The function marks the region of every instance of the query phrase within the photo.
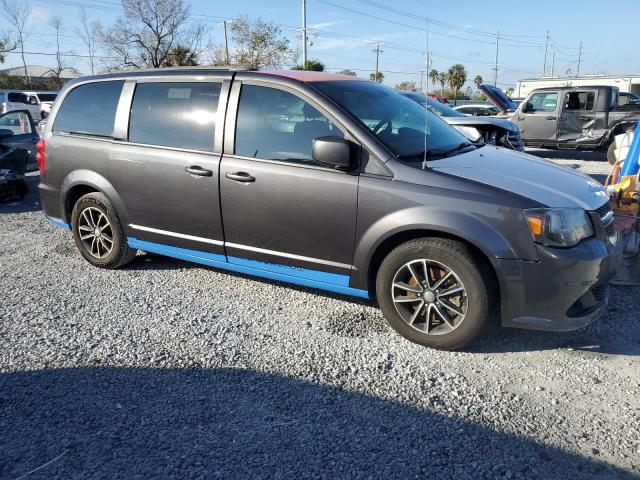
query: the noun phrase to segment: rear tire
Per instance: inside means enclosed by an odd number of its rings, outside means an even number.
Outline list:
[[[387,321],[400,335],[413,342],[436,349],[453,350],[462,348],[477,336],[493,312],[495,284],[494,276],[490,269],[466,244],[453,240],[438,238],[423,238],[406,242],[394,249],[383,261],[377,274],[376,289],[378,302]]]
[[[116,212],[111,203],[103,193],[94,192],[82,196],[76,203],[72,212],[71,223],[74,240],[83,257],[90,263],[98,268],[116,269],[130,262],[135,256],[137,251],[129,247],[121,224]]]

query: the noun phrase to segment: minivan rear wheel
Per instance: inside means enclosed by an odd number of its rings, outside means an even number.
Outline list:
[[[493,277],[487,266],[476,258],[473,251],[465,244],[454,240],[435,238],[422,238],[403,243],[393,250],[383,261],[378,272],[376,283],[377,299],[383,313],[392,328],[410,341],[436,349],[451,350],[462,348],[478,335],[493,310]]]
[[[74,240],[83,257],[93,265],[97,267],[111,269],[118,268],[130,262],[136,256],[136,251],[129,247],[117,214],[111,203],[103,193],[94,192],[82,196],[76,203],[73,209],[71,221]]]

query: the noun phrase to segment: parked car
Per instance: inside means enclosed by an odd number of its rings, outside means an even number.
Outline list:
[[[640,105],[640,96],[629,92],[619,92],[618,97],[618,101],[617,103],[619,107],[623,107],[627,105]]]
[[[496,115],[500,112],[496,107],[492,105],[480,104],[468,104],[464,105],[455,107],[453,109],[467,116],[492,116]]]
[[[31,163],[35,158],[35,146],[40,137],[36,132],[35,125],[29,111],[25,110],[15,110],[4,114],[0,115],[0,201],[16,200],[23,197],[29,191],[23,177],[25,172],[32,167]]]
[[[0,113],[4,113],[15,110],[28,110],[33,118],[36,122],[40,121],[43,117],[43,111],[46,116],[50,110],[51,105],[55,98],[58,92],[42,92],[18,90],[0,90]]]
[[[520,105],[516,105],[504,92],[496,87],[485,83],[479,87],[504,115],[519,126],[525,146],[562,149],[606,150],[609,157],[613,155],[615,136],[633,129],[640,118],[640,105],[627,105],[623,107],[618,106],[619,88],[610,86],[568,87],[545,88],[533,90]]]
[[[488,144],[502,146],[516,150],[523,151],[523,146],[520,136],[519,128],[514,123],[502,118],[467,116],[460,112],[448,106],[435,101],[417,92],[402,91],[401,93],[440,116],[448,123],[470,140],[474,142],[481,141]]]
[[[132,261],[138,249],[215,267],[376,301],[392,327],[411,341],[441,349],[460,348],[472,339],[498,310],[504,326],[565,330],[581,327],[599,317],[608,305],[608,283],[622,255],[604,187],[581,174],[521,153],[486,145],[474,145],[442,119],[391,88],[367,80],[321,72],[287,71],[234,71],[200,68],[121,72],[73,80],[66,85],[56,102],[37,150],[41,173],[40,194],[45,215],[55,224],[70,230],[81,255],[94,266],[114,269]]]

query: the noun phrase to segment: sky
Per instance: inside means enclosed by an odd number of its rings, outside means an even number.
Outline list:
[[[550,75],[555,51],[555,74],[576,75],[580,42],[583,43],[580,73],[630,74],[640,72],[640,57],[633,46],[640,7],[638,0],[618,0],[611,9],[602,0],[543,0],[525,2],[496,0],[475,1],[383,0],[307,0],[307,26],[309,30],[308,57],[324,63],[330,72],[350,68],[365,77],[375,69],[376,43],[380,42],[379,68],[385,75],[385,83],[393,86],[403,81],[413,81],[420,85],[420,71],[426,69],[426,51],[431,51],[431,68],[441,71],[456,63],[465,65],[470,83],[476,75],[493,82],[497,32],[499,32],[498,67],[498,85],[504,88],[513,87],[518,79],[538,77],[542,74],[547,30],[549,34],[546,72]],[[54,33],[48,22],[52,16],[61,17],[66,28],[61,49],[66,52],[83,55],[87,53],[72,29],[78,25],[79,7],[84,6],[90,19],[98,20],[105,26],[111,24],[122,13],[118,0],[15,0],[32,5],[31,34],[26,45],[26,51],[37,53],[28,55],[27,64],[53,66]],[[280,26],[294,49],[300,50],[301,0],[237,0],[231,1],[203,0],[186,0],[191,6],[195,19],[208,25],[208,41],[222,46],[224,37],[219,21],[243,15],[272,21]],[[82,73],[90,73],[86,60],[79,57],[68,57],[72,65]],[[21,65],[18,54],[9,53],[4,68]],[[11,29],[4,17],[0,24],[2,30]]]

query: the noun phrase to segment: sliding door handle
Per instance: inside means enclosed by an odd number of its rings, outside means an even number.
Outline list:
[[[193,175],[200,176],[209,177],[213,176],[213,174],[212,170],[204,169],[202,167],[195,165],[191,165],[193,166],[187,167],[185,168],[185,172],[186,172]]]
[[[246,172],[227,172],[225,175],[226,178],[234,181],[246,183],[255,182],[256,178]]]

